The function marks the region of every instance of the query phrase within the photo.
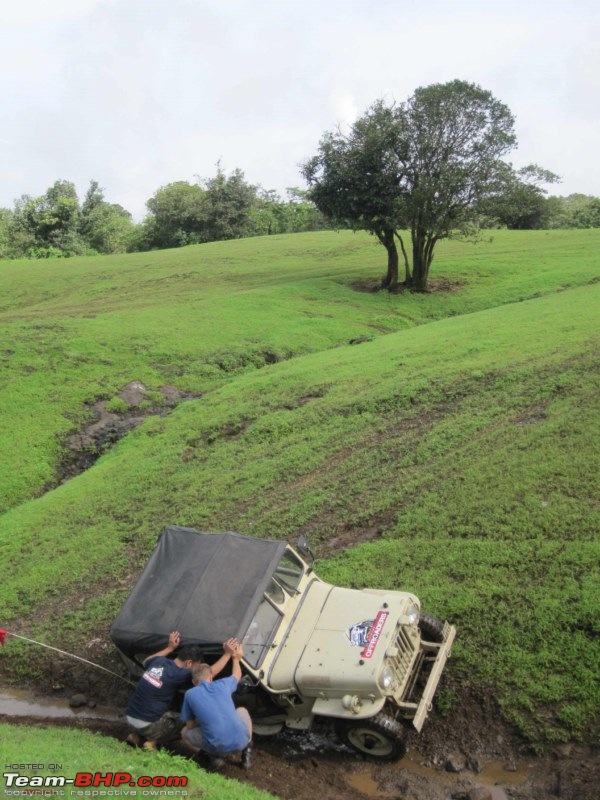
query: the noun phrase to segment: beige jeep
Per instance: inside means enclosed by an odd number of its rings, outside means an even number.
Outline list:
[[[285,542],[258,539],[234,533],[212,534],[172,526],[164,531],[150,560],[111,630],[112,638],[129,665],[139,665],[146,654],[161,649],[170,630],[180,630],[183,644],[201,643],[208,659],[218,657],[220,643],[233,634],[244,643],[243,676],[237,695],[238,702],[250,709],[256,734],[275,734],[285,727],[308,730],[316,718],[334,719],[339,737],[357,751],[383,761],[399,758],[404,753],[407,728],[422,729],[455,637],[455,628],[420,610],[419,600],[412,593],[369,589],[357,590],[333,586],[315,575],[308,547],[302,539],[294,549]]]

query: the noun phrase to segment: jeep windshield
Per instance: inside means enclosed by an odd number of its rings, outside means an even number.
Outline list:
[[[271,579],[265,590],[263,599],[259,606],[243,641],[244,647],[244,660],[253,668],[258,669],[274,639],[282,617],[284,607],[289,598],[297,595],[297,588],[304,573],[304,564],[290,551],[286,551],[278,563]]]

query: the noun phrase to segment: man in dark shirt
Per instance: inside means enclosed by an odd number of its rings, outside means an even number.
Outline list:
[[[145,749],[155,750],[158,742],[175,738],[180,734],[181,724],[178,713],[172,710],[171,706],[178,690],[191,684],[191,669],[202,661],[202,650],[196,645],[184,645],[173,660],[167,657],[180,646],[180,634],[176,630],[169,635],[168,645],[160,651],[144,659],[145,671],[129,701],[126,711],[126,716],[131,732],[126,741],[133,746],[143,745]],[[211,668],[217,675],[228,661],[234,648],[233,640],[224,644],[224,654]]]

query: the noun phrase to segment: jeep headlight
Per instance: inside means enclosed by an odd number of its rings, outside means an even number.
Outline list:
[[[381,689],[385,691],[389,691],[393,685],[395,676],[394,669],[389,665],[384,667],[381,671],[379,675],[378,682]]]
[[[420,612],[420,608],[416,603],[412,602],[408,606],[404,614],[407,624],[413,625],[417,623],[419,619]]]

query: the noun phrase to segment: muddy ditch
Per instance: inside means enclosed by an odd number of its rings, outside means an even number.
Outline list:
[[[339,743],[330,727],[324,724],[316,725],[311,733],[288,731],[269,738],[256,737],[253,764],[249,772],[242,771],[235,759],[228,760],[222,771],[224,775],[272,792],[283,800],[367,800],[372,797],[393,800],[566,800],[597,800],[600,781],[600,763],[593,749],[582,745],[560,745],[543,757],[535,756],[503,722],[490,703],[470,698],[471,710],[463,708],[460,718],[460,730],[456,732],[452,719],[432,716],[422,735],[411,739],[407,756],[395,763],[368,762]],[[0,688],[0,722],[85,729],[124,741],[127,731],[122,708],[101,704],[81,693],[69,697],[36,695],[27,690]],[[175,742],[168,750],[179,755],[186,754]],[[190,762],[190,771],[209,765]]]
[[[187,393],[171,385],[165,385],[159,388],[157,392],[151,392],[141,381],[133,380],[123,387],[116,397],[120,403],[101,400],[89,405],[90,420],[78,431],[69,435],[65,443],[65,453],[59,467],[57,479],[44,487],[43,494],[90,468],[98,458],[127,434],[151,416],[166,416],[180,403],[186,400],[199,398],[201,394]]]

